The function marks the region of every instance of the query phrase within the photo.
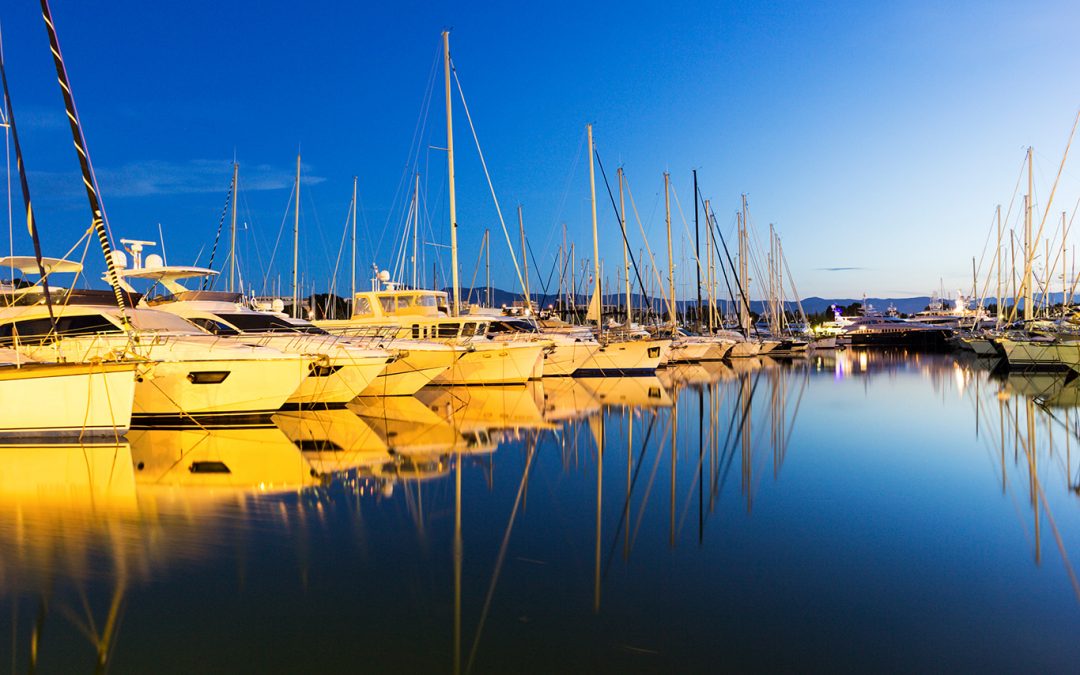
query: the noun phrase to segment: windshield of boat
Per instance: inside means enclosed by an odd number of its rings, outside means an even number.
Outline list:
[[[197,333],[196,329],[186,320],[176,315],[160,311],[140,309],[141,310],[128,310],[127,314],[132,327],[137,330],[184,333]]]
[[[317,334],[327,334],[323,330],[311,324],[304,322],[295,322],[267,313],[252,312],[248,313],[223,313],[216,315],[221,319],[227,322],[243,333],[283,332]]]
[[[537,328],[531,323],[527,321],[519,319],[510,319],[508,320],[495,320],[491,322],[487,332],[492,333],[504,333],[521,332],[534,333],[538,332]]]

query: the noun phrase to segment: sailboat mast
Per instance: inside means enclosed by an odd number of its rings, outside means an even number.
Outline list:
[[[1000,327],[1003,317],[1002,281],[1001,268],[1001,259],[1002,245],[1001,238],[1002,234],[1001,215],[1001,205],[999,204],[996,209],[997,223],[997,231],[996,268],[997,283],[996,296],[996,327]]]
[[[741,197],[741,211],[739,217],[739,276],[742,289],[739,305],[739,312],[740,324],[746,337],[750,335],[750,309],[748,305],[750,294],[748,271],[746,235],[747,225],[747,205],[745,193]]]
[[[1067,253],[1066,246],[1067,225],[1066,220],[1066,212],[1062,211],[1062,243],[1061,247],[1062,267],[1062,316],[1064,316],[1067,305],[1066,300],[1067,290],[1066,267],[1066,257]]]
[[[300,201],[300,175],[301,157],[299,152],[297,156],[295,188],[295,195],[296,199],[294,213],[294,230],[292,276],[292,312],[293,318],[299,318],[299,300],[302,292],[297,282],[298,268],[299,217]]]
[[[617,169],[619,193],[621,230],[623,234],[623,250],[625,281],[626,309],[626,319],[625,323],[628,330],[632,324],[632,299],[630,275],[630,265],[629,261],[628,248],[625,235],[626,231],[626,219],[624,189],[624,176],[622,166]]]
[[[600,310],[596,316],[598,329],[602,330],[602,301],[600,275],[597,217],[594,157],[594,151],[592,125],[588,123],[587,128],[589,159],[589,167],[591,210],[591,216],[593,247],[594,287],[594,293],[600,306]]]
[[[358,177],[354,175],[351,211],[352,224],[351,231],[351,254],[350,277],[350,295],[349,304],[350,308],[354,306],[356,294],[356,238],[357,216],[357,193]],[[414,279],[415,277],[415,256],[414,258]]]
[[[525,294],[525,307],[527,312],[532,312],[531,292],[530,293],[526,242],[523,223],[523,206],[519,204],[518,208],[519,230],[523,255],[524,290]]]
[[[485,277],[486,305],[493,308],[493,296],[490,272],[490,229],[485,229],[483,244],[486,258],[485,267]]]
[[[418,247],[419,225],[419,189],[420,175],[418,171],[415,175],[414,194],[413,200],[414,204],[413,208],[414,212],[413,227],[413,249],[412,253],[413,273],[412,287],[415,289],[419,288],[418,263]]]
[[[696,270],[697,306],[695,317],[695,322],[699,328],[701,324],[702,303],[701,284],[701,269],[700,262],[701,258],[700,241],[699,208],[699,201],[697,173],[695,168],[693,171],[693,187],[695,211],[694,212],[695,234],[695,256],[697,261]]]
[[[449,38],[449,31],[443,31],[443,35],[447,136],[449,208],[451,239],[452,293],[453,291],[452,310],[454,316],[458,316],[460,312],[460,297],[458,263],[456,200],[454,164],[452,110],[451,85],[451,68]]]
[[[715,330],[715,320],[714,285],[713,240],[709,216],[710,211],[709,200],[705,200],[704,206],[706,219],[706,250],[708,262],[707,275],[708,326],[709,333],[713,334]]]
[[[1025,205],[1025,246],[1024,289],[1024,322],[1030,321],[1033,317],[1033,301],[1032,267],[1035,244],[1032,240],[1033,178],[1033,170],[1032,149],[1030,146],[1027,153],[1028,173],[1028,192]]]
[[[669,318],[672,337],[674,337],[677,325],[674,272],[673,251],[671,229],[670,192],[670,177],[668,172],[664,172],[665,208],[665,217],[667,236],[669,284],[670,300]]]
[[[237,213],[238,163],[234,161],[233,167],[231,220],[230,263],[229,292],[234,294],[235,290],[235,280],[237,267],[236,250],[237,220]]]

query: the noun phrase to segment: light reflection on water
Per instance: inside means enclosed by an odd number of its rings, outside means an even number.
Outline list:
[[[1060,375],[992,375],[985,366],[941,356],[845,351],[786,364],[762,359],[674,368],[650,378],[575,380],[561,377],[523,387],[430,389],[415,398],[359,400],[345,410],[275,415],[273,428],[133,431],[120,445],[0,446],[0,635],[13,670],[142,672],[351,670],[432,671],[626,671],[866,669],[1071,670],[1079,655],[1080,591],[1072,561],[1080,556],[1080,460],[1076,454],[1080,382]]]

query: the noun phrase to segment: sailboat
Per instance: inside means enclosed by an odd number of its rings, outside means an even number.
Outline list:
[[[333,333],[346,335],[382,327],[391,327],[393,337],[403,341],[418,340],[417,348],[423,350],[432,341],[443,344],[452,354],[449,366],[432,380],[433,385],[486,385],[521,384],[543,376],[544,355],[554,347],[551,341],[527,336],[521,339],[505,340],[488,339],[487,332],[490,322],[487,318],[463,315],[460,310],[460,287],[458,281],[457,219],[454,163],[449,32],[443,32],[446,103],[449,204],[453,298],[444,292],[405,288],[391,280],[389,272],[384,270],[373,276],[371,291],[355,293],[352,314],[349,320],[315,322],[321,327]]]
[[[592,124],[586,126],[588,141],[592,231],[593,239],[593,291],[587,318],[595,323],[596,336],[600,346],[574,374],[578,376],[611,376],[652,375],[665,359],[671,348],[671,339],[655,338],[641,331],[634,331],[629,325],[618,330],[604,330],[601,314],[602,293],[600,272],[594,154]]]

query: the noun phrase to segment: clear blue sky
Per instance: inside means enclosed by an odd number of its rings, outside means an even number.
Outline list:
[[[447,242],[445,153],[428,147],[445,145],[440,62],[430,114],[420,112],[444,26],[452,28],[452,51],[505,215],[516,236],[515,206],[523,203],[529,238],[546,279],[563,221],[582,252],[591,249],[583,126],[591,121],[609,174],[623,165],[656,254],[663,252],[662,172],[668,170],[684,207],[691,204],[690,171],[695,168],[727,234],[743,191],[762,234],[775,222],[803,296],[915,295],[970,285],[971,257],[981,255],[995,204],[1010,200],[1026,145],[1035,145],[1038,203],[1045,200],[1080,100],[1080,59],[1075,52],[1076,3],[609,3],[483,3],[85,2],[53,0],[55,19],[114,235],[157,240],[161,222],[171,263],[206,262],[227,189],[234,152],[240,163],[244,267],[258,287],[286,211],[297,147],[303,152],[302,268],[324,290],[339,247],[355,174],[361,193],[360,279],[367,279],[371,260],[390,267],[404,209],[398,194],[419,118],[425,124],[420,161],[433,240]],[[26,0],[0,9],[10,83],[47,253],[63,254],[89,222],[37,2]],[[462,278],[471,279],[483,227],[495,227],[494,276],[503,288],[517,286],[460,103],[455,112]],[[611,271],[622,262],[615,221],[601,184],[602,255]],[[1068,166],[1052,210],[1072,210],[1080,191],[1080,170]],[[290,215],[273,269],[287,287]],[[688,292],[692,264],[680,265],[680,293]],[[23,226],[16,224],[16,249],[30,251]]]

